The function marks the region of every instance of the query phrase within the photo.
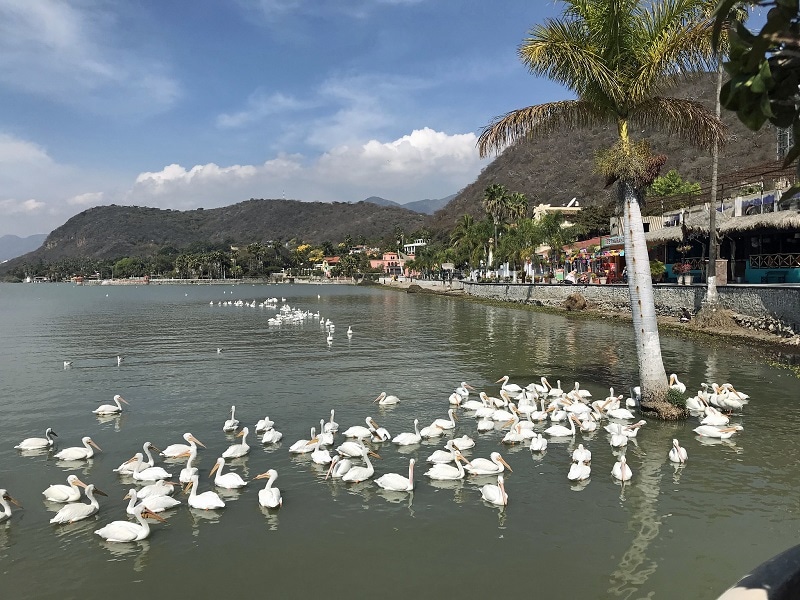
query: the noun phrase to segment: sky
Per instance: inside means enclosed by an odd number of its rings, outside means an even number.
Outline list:
[[[255,0],[194,0],[185,3],[156,0],[0,0],[0,235],[48,233],[89,207],[112,204],[179,209],[213,208],[255,198],[356,202],[375,195],[401,203],[452,195],[475,180],[491,159],[477,156],[477,134],[492,118],[517,108],[570,97],[566,91],[549,81],[533,78],[518,59],[517,48],[533,25],[561,13],[560,4],[549,0]]]

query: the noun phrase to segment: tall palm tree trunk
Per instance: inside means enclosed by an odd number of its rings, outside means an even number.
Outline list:
[[[644,236],[644,231],[638,194],[631,182],[622,179],[618,184],[618,202],[622,205],[625,253],[635,341],[639,366],[640,382],[642,390],[642,409],[653,410],[662,418],[681,418],[682,412],[665,400],[668,388],[668,382],[662,358],[648,253]]]
[[[716,262],[718,254],[718,249],[716,227],[716,215],[718,176],[718,166],[719,144],[715,141],[712,147],[712,170],[709,215],[709,262],[707,270],[707,290],[705,302],[711,308],[715,308],[718,303],[718,296],[716,282]],[[721,113],[721,107],[720,96],[723,79],[723,70],[721,57],[717,59],[717,75],[715,99],[715,115],[719,120]]]

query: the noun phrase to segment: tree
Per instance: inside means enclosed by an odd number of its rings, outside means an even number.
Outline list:
[[[561,0],[565,7],[562,17],[535,26],[519,48],[519,55],[532,74],[552,79],[574,92],[576,99],[546,103],[512,111],[483,128],[477,144],[482,157],[528,137],[601,124],[616,124],[619,142],[599,159],[598,166],[610,182],[616,181],[618,209],[623,216],[626,261],[643,405],[664,418],[680,418],[685,412],[667,402],[668,383],[662,357],[641,212],[642,190],[652,182],[665,158],[653,157],[646,143],[635,143],[629,133],[629,126],[658,128],[706,149],[723,138],[724,125],[698,102],[660,95],[676,83],[678,74],[707,70],[712,60],[702,41],[707,40],[708,22],[700,19],[702,2],[687,0],[658,0],[650,3],[631,0]]]
[[[656,178],[647,190],[648,195],[662,197],[678,195],[695,194],[701,192],[701,185],[696,182],[691,182],[683,179],[680,175],[677,170],[673,169],[664,175]]]
[[[610,234],[610,222],[614,214],[615,207],[613,201],[608,203],[599,205],[584,206],[577,214],[575,218],[575,223],[582,234],[591,237],[606,235]]]
[[[487,213],[492,219],[494,225],[493,248],[496,254],[498,239],[498,225],[505,214],[508,198],[508,190],[505,185],[497,184],[491,184],[485,189],[483,202],[484,208]]]

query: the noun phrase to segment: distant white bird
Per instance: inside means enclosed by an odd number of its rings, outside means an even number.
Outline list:
[[[325,480],[329,477],[338,478],[342,478],[345,473],[352,467],[352,462],[343,456],[339,455],[335,455],[332,460],[326,475]]]
[[[92,413],[99,415],[108,415],[121,413],[122,409],[121,403],[130,404],[123,398],[118,394],[113,397],[115,403],[114,405],[108,404],[101,405],[96,409]]]
[[[217,459],[215,466],[210,470],[209,476],[212,476],[216,473],[214,480],[215,485],[228,489],[235,489],[246,486],[247,482],[242,479],[237,473],[231,472],[223,474],[222,471],[225,465],[225,459],[221,457]]]
[[[94,487],[93,483],[85,487],[85,494],[89,502],[88,504],[79,502],[70,503],[63,506],[49,522],[52,524],[58,524],[71,523],[85,519],[95,514],[99,511],[99,504],[94,495],[95,494],[106,496],[108,495]]]
[[[383,489],[394,491],[413,491],[414,487],[414,479],[413,474],[415,462],[415,458],[411,458],[409,461],[408,477],[394,473],[388,473],[383,475],[375,480],[376,484]]]
[[[278,487],[272,487],[278,476],[277,471],[271,469],[256,476],[255,479],[262,479],[267,478],[268,480],[264,488],[258,491],[259,501],[260,505],[269,508],[278,508],[282,506],[282,496]]]
[[[58,484],[52,485],[45,489],[42,493],[46,500],[53,502],[58,502],[62,503],[71,502],[75,502],[79,500],[81,495],[80,487],[87,488],[86,484],[80,480],[75,474],[67,476],[67,481],[68,485]]]
[[[17,500],[16,500],[8,494],[7,490],[3,489],[0,489],[0,508],[2,508],[2,511],[0,511],[0,522],[8,520],[11,516],[12,511],[9,502],[14,504],[19,507],[21,507]]]
[[[246,438],[249,432],[249,427],[245,427],[235,436],[243,438],[240,443],[230,445],[222,454],[222,458],[236,458],[244,456],[249,453],[250,447],[246,442]]]
[[[589,478],[591,473],[591,467],[584,462],[571,463],[572,464],[568,473],[568,479],[572,481],[581,481],[585,480]]]
[[[137,494],[139,501],[149,497],[168,495],[167,496],[174,494],[176,484],[174,482],[161,480],[158,480],[153,483],[142,487],[138,489]]]
[[[164,469],[164,468],[156,466],[145,466],[142,453],[138,453],[130,460],[135,462],[132,474],[133,479],[140,481],[150,481],[150,482],[161,479],[168,479],[173,476]]]
[[[109,542],[136,542],[147,538],[150,534],[150,527],[146,520],[148,518],[153,518],[163,522],[165,520],[143,505],[139,505],[134,510],[132,514],[137,520],[139,524],[128,521],[114,521],[99,529],[93,532]]]
[[[628,465],[627,465],[625,456],[623,454],[619,459],[612,468],[612,476],[616,479],[623,481],[629,481],[632,477],[632,471]]]
[[[393,395],[389,395],[385,392],[381,392],[377,398],[372,402],[376,402],[380,405],[392,405],[396,404],[400,402],[400,400],[397,396]]]
[[[44,438],[37,438],[35,437],[23,439],[18,445],[14,446],[15,449],[24,450],[35,450],[49,448],[54,445],[54,441],[53,436],[58,437],[52,428],[47,427]]]
[[[255,433],[262,433],[267,430],[274,426],[274,422],[267,415],[264,419],[260,419],[256,424],[255,429]]]
[[[736,425],[728,427],[718,427],[707,425],[703,425],[692,430],[701,437],[709,437],[721,439],[727,439],[737,432],[743,430],[742,425]]]
[[[688,458],[688,454],[685,448],[681,447],[677,439],[672,439],[672,446],[669,451],[668,455],[671,462],[684,464]]]
[[[283,434],[280,432],[272,428],[270,428],[264,432],[261,440],[262,444],[271,444],[279,442],[282,438]]]
[[[509,471],[513,471],[510,466],[503,458],[499,452],[492,452],[489,459],[483,458],[478,458],[474,459],[467,464],[466,469],[471,475],[489,475],[501,473],[506,467]]]
[[[118,355],[117,358],[117,365],[120,366],[124,359],[125,358],[120,355]]]
[[[508,502],[508,495],[506,492],[504,484],[504,479],[502,475],[498,475],[497,481],[497,485],[488,484],[481,487],[481,495],[484,500],[492,504],[500,506],[506,506]]]
[[[234,431],[238,428],[239,422],[235,417],[235,405],[231,407],[231,415],[230,419],[226,420],[223,426],[222,430],[225,432],[230,432]]]
[[[326,422],[322,430],[327,433],[337,433],[339,428],[339,424],[334,420],[335,414],[335,409],[331,409],[330,414],[330,418],[328,422]]]
[[[516,384],[508,384],[509,379],[510,379],[508,375],[504,375],[504,376],[494,383],[501,383],[502,381],[501,389],[509,393],[509,394],[516,395],[522,392],[523,388]]]
[[[454,447],[461,451],[469,449],[475,446],[475,441],[467,435],[462,435],[461,437],[455,438],[451,440]]]
[[[71,367],[73,363],[73,361],[69,360],[64,360],[63,363],[63,367],[65,370]]]
[[[200,509],[209,510],[221,508],[225,508],[225,503],[214,491],[207,491],[197,495],[199,476],[195,475],[187,485],[186,490],[191,489],[191,493],[187,501],[190,507]]]
[[[414,421],[414,432],[405,432],[393,437],[392,442],[398,445],[410,445],[417,444],[422,440],[418,426],[419,422],[417,418]]]
[[[83,447],[70,447],[63,449],[54,455],[57,458],[63,460],[86,460],[94,456],[94,447],[99,451],[101,450],[88,435],[82,438]]]
[[[205,448],[205,445],[192,435],[192,434],[188,432],[183,435],[183,439],[190,444],[172,444],[166,447],[160,454],[162,456],[168,458],[174,458],[179,457],[191,451],[192,448],[196,449],[198,445]]]
[[[353,331],[351,326],[348,326],[347,335],[348,338],[351,338],[353,334]]]
[[[577,448],[573,451],[572,456],[572,460],[576,462],[590,462],[592,457],[591,451],[587,449],[580,443]]]
[[[682,394],[686,392],[686,385],[679,381],[677,375],[673,373],[669,377],[669,388],[676,390]]]
[[[362,458],[364,462],[364,466],[352,466],[342,477],[342,481],[356,483],[367,480],[374,475],[374,468],[369,458],[369,452],[365,446],[362,454]]]
[[[542,437],[541,433],[537,433],[535,437],[531,439],[530,450],[534,452],[544,452],[547,447],[547,439]]]
[[[319,442],[318,438],[316,436],[316,430],[313,426],[310,431],[310,439],[301,439],[297,441],[289,448],[289,452],[295,454],[303,454],[310,453],[317,449]]]
[[[452,408],[448,410],[448,419],[444,419],[440,418],[434,420],[431,426],[434,426],[444,430],[450,430],[455,428],[455,422],[457,418],[455,414],[455,409]]]
[[[163,511],[180,505],[182,502],[167,495],[149,496],[143,499],[139,499],[137,489],[131,488],[124,499],[129,499],[129,503],[126,509],[127,514],[134,515],[137,507],[142,506],[154,513],[163,512]],[[139,505],[136,504],[139,500]]]

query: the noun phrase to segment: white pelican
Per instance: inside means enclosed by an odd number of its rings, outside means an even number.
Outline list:
[[[69,360],[64,360],[63,363],[63,367],[65,370],[71,367],[73,363],[73,361]]]
[[[214,478],[214,482],[216,486],[228,489],[235,489],[246,486],[247,482],[242,479],[237,473],[231,472],[223,474],[222,470],[225,465],[225,458],[219,457],[216,462],[215,465],[210,472],[209,476],[216,474]]]
[[[56,433],[52,429],[48,427],[45,432],[45,438],[39,438],[33,437],[22,440],[18,445],[14,446],[15,449],[24,450],[36,450],[53,447],[54,443],[53,436],[58,437]]]
[[[117,365],[120,366],[124,359],[124,357],[120,355],[117,355],[116,360],[117,358]]]
[[[622,419],[632,419],[636,418],[634,414],[626,408],[621,407],[606,411],[609,418]],[[623,395],[619,395],[618,398],[622,400]]]
[[[183,440],[187,440],[188,444],[172,444],[166,447],[160,454],[162,456],[166,458],[173,458],[180,457],[191,451],[192,448],[196,449],[198,445],[204,448],[206,446],[202,443],[190,433],[186,432],[183,436]]]
[[[513,425],[511,430],[507,432],[501,441],[502,443],[511,444],[521,443],[527,439],[531,439],[534,435],[533,430],[524,430],[521,428],[519,422],[518,424]]]
[[[695,412],[704,412],[707,405],[701,396],[698,395],[693,397],[687,398],[686,402],[686,406],[690,411]]]
[[[346,334],[348,338],[351,338],[353,334],[353,331],[351,326],[348,326],[348,330],[347,330]]]
[[[465,400],[467,401],[462,400],[460,405],[463,409],[471,411],[475,411],[485,406],[484,402],[481,400]]]
[[[334,434],[330,432],[325,432],[324,429],[325,422],[323,418],[319,420],[320,426],[319,433],[316,435],[319,447],[332,445],[334,442]]]
[[[468,398],[470,391],[475,391],[475,388],[470,385],[466,382],[462,381],[460,385],[454,389],[454,393],[458,394],[464,401]]]
[[[278,476],[277,471],[273,469],[271,469],[258,475],[254,479],[262,479],[267,478],[268,480],[264,488],[258,491],[258,496],[260,505],[267,508],[278,508],[282,506],[282,496],[279,488],[273,486],[274,483]]]
[[[387,395],[386,392],[381,392],[377,398],[372,402],[376,402],[380,405],[394,405],[400,402],[400,400],[397,396],[393,395]]]
[[[332,458],[330,451],[326,449],[322,448],[318,445],[316,449],[311,453],[311,459],[315,464],[326,465],[331,462]]]
[[[241,443],[230,445],[227,450],[224,451],[221,456],[224,458],[236,458],[244,456],[249,453],[250,447],[246,442],[246,438],[249,433],[249,427],[244,427],[235,437],[242,437]]]
[[[581,432],[585,433],[589,433],[595,431],[598,425],[597,423],[597,419],[594,412],[584,415],[579,418],[580,424],[580,428]]]
[[[615,448],[619,448],[627,445],[629,438],[622,433],[612,433],[610,439],[610,445]]]
[[[453,440],[448,440],[444,450],[440,449],[433,452],[426,460],[426,462],[434,464],[446,464],[455,461],[455,451],[458,450],[454,447]]]
[[[678,439],[672,439],[672,448],[670,448],[668,455],[670,461],[676,463],[685,463],[688,458],[688,455],[686,449],[680,446]]]
[[[474,459],[466,466],[466,470],[473,475],[489,475],[501,473],[507,467],[509,471],[513,471],[506,461],[502,457],[499,452],[492,452],[489,459],[483,458]]]
[[[127,521],[114,521],[99,529],[93,532],[109,542],[133,542],[145,539],[150,535],[150,527],[146,520],[148,518],[154,518],[163,522],[163,518],[155,514],[155,512],[148,509],[143,505],[139,505],[134,509],[133,514],[137,520],[138,524]]]
[[[455,392],[451,393],[448,399],[449,404],[455,406],[460,406],[464,398]]]
[[[99,504],[94,496],[95,493],[100,495],[107,496],[104,492],[95,489],[94,484],[88,484],[85,489],[85,494],[89,502],[88,504],[77,502],[64,505],[49,522],[52,524],[72,523],[89,517],[95,514],[99,511]]]
[[[646,420],[641,420],[636,423],[625,425],[617,423],[610,423],[604,427],[606,431],[611,434],[619,434],[624,435],[630,438],[636,437],[640,428],[646,424]]]
[[[482,499],[492,504],[500,506],[506,506],[508,502],[508,495],[505,490],[504,483],[504,479],[502,475],[498,475],[497,481],[497,485],[488,484],[481,487],[481,493]]]
[[[113,397],[115,404],[113,405],[107,404],[101,405],[96,409],[92,413],[99,415],[111,415],[120,413],[122,409],[121,403],[130,404],[118,394]]]
[[[482,406],[476,409],[475,410],[475,418],[491,418],[496,409],[494,402],[486,393],[482,391],[479,395],[482,401]]]
[[[196,447],[190,450],[188,454],[186,466],[183,468],[179,474],[179,479],[180,483],[184,484],[188,483],[195,474],[198,474],[198,469],[192,465],[197,456],[197,451]]]
[[[377,442],[381,442],[390,441],[392,437],[386,428],[380,427],[375,420],[371,418],[369,420],[372,438]]]
[[[561,381],[557,379],[557,383],[556,387],[550,387],[547,395],[552,398],[553,397],[560,397],[566,395],[561,386]]]
[[[444,429],[435,424],[432,424],[419,430],[420,435],[422,438],[429,439],[439,437],[444,434]]]
[[[63,460],[84,460],[94,457],[94,448],[101,452],[101,450],[92,440],[88,435],[82,438],[83,447],[70,447],[63,449],[54,455],[57,458]]]
[[[343,432],[343,436],[350,438],[364,439],[372,437],[371,422],[371,417],[366,417],[365,420],[367,426],[356,425],[350,427]]]
[[[187,501],[188,505],[193,508],[208,510],[221,508],[225,508],[225,503],[214,491],[207,491],[197,495],[197,491],[199,477],[196,474],[187,485],[186,489],[191,488],[191,492]]]
[[[538,384],[534,382],[531,383],[526,386],[526,390],[533,392],[539,395],[546,395],[551,387],[543,375],[540,379],[540,383]]]
[[[623,454],[619,459],[612,467],[612,476],[616,479],[623,481],[629,481],[632,477],[632,471],[628,465],[627,465],[625,456]]]
[[[231,408],[231,415],[230,419],[226,420],[223,426],[222,430],[225,432],[233,432],[238,428],[239,422],[235,417],[235,404]]]
[[[311,436],[309,440],[304,439],[298,440],[289,448],[289,452],[295,454],[301,454],[310,453],[317,449],[319,442],[318,438],[316,438],[316,430],[313,426],[310,431]]]
[[[139,500],[142,500],[151,497],[168,495],[167,496],[174,494],[176,484],[170,481],[158,480],[156,482],[142,487],[137,491],[137,496]]]
[[[388,473],[383,475],[375,480],[376,484],[383,489],[394,491],[413,491],[414,487],[414,480],[413,475],[415,460],[416,459],[412,458],[409,461],[408,477],[405,477],[399,474],[393,473]]]
[[[556,437],[574,436],[576,432],[575,427],[575,420],[578,418],[573,415],[569,415],[568,420],[570,425],[569,429],[562,425],[553,425],[544,430],[544,434]]]
[[[705,416],[700,421],[700,425],[708,425],[721,426],[728,425],[730,418],[726,415],[725,415],[713,406],[707,406],[705,410]]]
[[[475,446],[475,441],[467,435],[462,435],[461,437],[455,438],[451,440],[454,447],[461,451],[469,449]]]
[[[261,444],[270,444],[279,442],[282,438],[282,433],[272,428],[265,430],[261,439]]]
[[[699,435],[699,436],[723,439],[727,439],[737,432],[743,430],[742,425],[736,425],[728,427],[721,427],[723,428],[707,425],[696,427],[693,431]]]
[[[10,518],[12,510],[9,501],[19,507],[21,507],[17,500],[16,500],[8,494],[7,490],[3,489],[0,489],[0,508],[2,508],[2,511],[0,511],[0,522],[6,521]]]
[[[581,444],[579,444],[577,448],[573,451],[572,456],[572,460],[576,462],[591,462],[592,455],[590,451]]]
[[[537,433],[535,437],[531,439],[530,450],[534,452],[544,452],[547,447],[547,439],[542,437],[541,433]]]
[[[167,495],[151,496],[140,500],[137,490],[132,487],[124,499],[129,499],[129,503],[126,509],[127,514],[134,515],[137,507],[142,506],[154,513],[162,512],[165,510],[179,506],[181,502]],[[137,501],[141,503],[137,506]]]
[[[679,381],[677,375],[673,373],[669,377],[669,388],[676,390],[682,394],[686,392],[686,385]]]
[[[589,390],[581,389],[578,381],[576,381],[573,390],[566,394],[574,399],[580,399],[580,400],[593,397]]]
[[[143,445],[143,452],[147,457],[147,461],[143,462],[149,467],[155,466],[155,460],[150,451],[151,449],[157,451],[159,450],[149,442],[145,442]],[[135,466],[135,463],[131,460],[127,460],[118,467],[112,470],[115,472],[123,474],[132,474]]]
[[[581,481],[585,480],[589,478],[591,473],[591,467],[584,462],[572,463],[569,471],[567,476],[569,480],[574,481]]]
[[[267,416],[264,417],[266,418],[258,420],[254,428],[255,433],[262,433],[267,430],[274,426],[274,422]]]
[[[53,502],[65,503],[70,502],[75,502],[79,500],[81,492],[78,486],[86,488],[86,484],[81,481],[75,474],[67,476],[67,481],[68,485],[58,484],[52,485],[45,489],[42,493],[46,500]]]
[[[357,483],[371,478],[374,474],[374,468],[369,459],[369,452],[365,446],[362,456],[365,464],[364,466],[352,466],[342,477],[342,481]]]
[[[144,468],[143,453],[136,453],[131,462],[135,461],[134,468],[132,474],[133,479],[140,481],[153,481],[161,479],[169,479],[172,475],[165,470],[164,468],[156,466]]]
[[[339,424],[334,421],[335,409],[331,409],[330,414],[330,418],[328,422],[323,426],[323,431],[327,433],[334,433],[338,432]]]
[[[335,455],[332,460],[325,478],[326,480],[329,476],[335,478],[341,478],[352,467],[352,463],[349,459],[345,458],[340,455]]]
[[[450,430],[455,428],[455,421],[458,419],[455,415],[455,409],[451,408],[448,411],[448,419],[444,419],[440,418],[433,421],[432,425],[444,430]]]
[[[490,418],[483,418],[479,420],[476,426],[479,432],[486,432],[494,430],[495,426],[495,422]]]
[[[399,434],[392,439],[392,442],[398,445],[410,445],[417,444],[421,441],[421,437],[418,426],[418,419],[414,419],[414,432],[412,433],[408,432]]]
[[[439,463],[440,464],[435,464],[424,474],[428,477],[435,480],[456,480],[463,479],[465,476],[464,468],[460,461],[467,462],[461,453],[456,450],[455,453],[455,466]]]
[[[366,447],[360,439],[357,441],[346,441],[336,448],[337,453],[341,456],[346,457],[360,457],[362,454],[365,447]]]
[[[520,394],[524,389],[518,385],[513,383],[509,384],[508,382],[510,378],[508,375],[504,375],[504,376],[494,383],[501,383],[502,381],[501,389],[512,395],[516,395]]]

